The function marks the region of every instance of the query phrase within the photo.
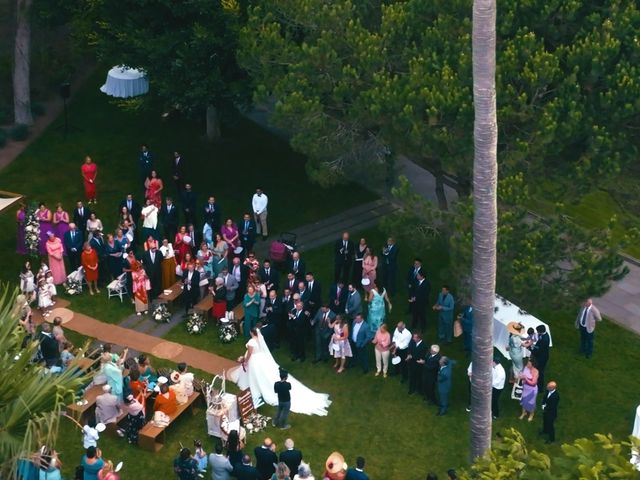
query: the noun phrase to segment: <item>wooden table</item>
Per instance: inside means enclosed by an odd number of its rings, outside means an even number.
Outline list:
[[[174,284],[167,290],[171,290],[170,294],[165,294],[164,291],[157,297],[157,301],[161,303],[167,303],[169,308],[171,308],[172,304],[182,293],[182,283],[183,282],[179,281]]]
[[[169,416],[170,422],[167,427],[158,427],[149,422],[140,430],[139,437],[139,446],[145,450],[155,452],[159,451],[164,445],[166,438],[165,433],[166,429],[172,425],[176,418],[177,418],[184,412],[189,410],[193,416],[194,410],[193,405],[200,395],[200,392],[195,392],[189,397],[187,402],[178,406],[176,412]]]

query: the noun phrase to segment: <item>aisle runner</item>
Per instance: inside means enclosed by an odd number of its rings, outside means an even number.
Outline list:
[[[97,320],[80,313],[74,312],[74,317],[63,326],[86,336],[95,338],[101,341],[129,347],[133,350],[153,355],[159,358],[168,359],[177,363],[184,362],[193,367],[214,375],[221,374],[224,370],[228,371],[233,368],[237,367],[237,363],[233,361],[214,354],[142,333],[115,325],[108,324]]]

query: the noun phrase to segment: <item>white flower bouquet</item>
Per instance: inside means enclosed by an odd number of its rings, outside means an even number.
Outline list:
[[[254,433],[259,432],[265,429],[271,420],[271,418],[260,414],[255,412],[249,416],[244,424],[246,431],[250,434]]]
[[[199,335],[203,333],[206,327],[206,323],[202,314],[195,312],[188,316],[186,324],[188,333],[195,335]]]
[[[227,344],[233,342],[237,338],[238,334],[237,330],[235,325],[230,323],[220,325],[219,334],[219,339],[223,344]]]
[[[82,293],[82,283],[78,281],[74,280],[71,280],[67,279],[67,281],[63,284],[65,291],[66,294],[71,296],[75,295],[78,295]]]
[[[155,307],[152,313],[152,317],[155,321],[160,322],[165,322],[169,323],[171,319],[171,314],[168,309],[166,303],[162,303]]]
[[[33,204],[28,207],[26,214],[26,220],[24,230],[25,245],[30,256],[35,257],[39,256],[40,229],[40,225],[37,216],[37,204]]]

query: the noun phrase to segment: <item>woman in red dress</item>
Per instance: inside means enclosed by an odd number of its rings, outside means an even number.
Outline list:
[[[182,263],[184,256],[188,253],[193,254],[191,247],[191,242],[192,240],[187,231],[186,226],[182,225],[180,229],[176,235],[174,243],[174,250],[176,257],[178,263]]]
[[[85,279],[87,282],[90,294],[93,295],[93,287],[97,293],[101,293],[97,286],[98,274],[98,258],[96,250],[93,249],[88,242],[85,242],[81,257],[81,261],[85,274]]]
[[[86,156],[85,161],[81,168],[81,172],[84,182],[85,195],[88,201],[88,204],[97,204],[96,195],[96,187],[95,183],[97,178],[97,166],[92,160],[90,156]]]
[[[153,170],[150,175],[145,182],[145,198],[150,199],[155,206],[159,209],[161,208],[161,193],[160,193],[163,189],[163,184],[162,180],[158,177],[157,172]]]

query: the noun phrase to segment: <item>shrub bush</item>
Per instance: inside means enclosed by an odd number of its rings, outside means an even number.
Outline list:
[[[11,130],[11,138],[16,141],[21,141],[26,139],[29,135],[29,127],[24,124],[16,124]]]

